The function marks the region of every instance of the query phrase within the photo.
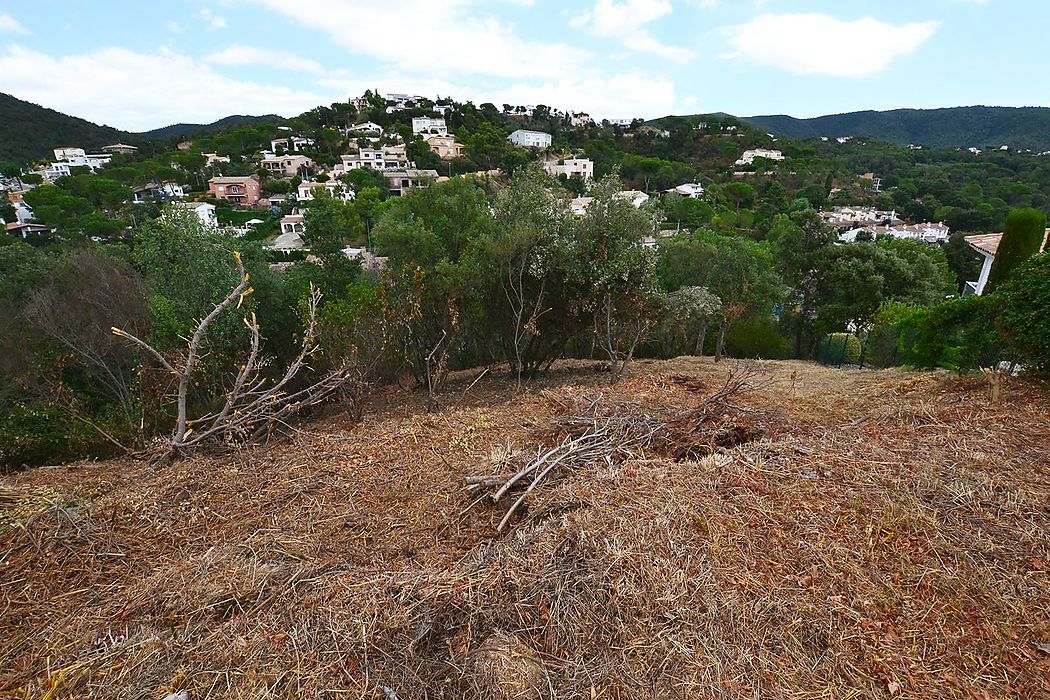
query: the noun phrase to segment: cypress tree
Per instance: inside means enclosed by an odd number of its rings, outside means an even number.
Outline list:
[[[1046,229],[1046,215],[1041,211],[1034,209],[1018,209],[1010,212],[989,274],[989,278],[984,290],[984,294],[989,294],[1008,279],[1013,269],[1032,256],[1040,252]]]

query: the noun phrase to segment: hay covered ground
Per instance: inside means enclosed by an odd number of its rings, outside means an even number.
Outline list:
[[[33,698],[815,698],[1050,698],[1050,402],[1042,389],[1016,380],[1006,386],[1001,406],[989,405],[983,383],[942,374],[834,370],[796,361],[760,363],[772,382],[736,402],[748,409],[723,419],[716,448],[678,459],[653,451],[552,475],[533,492],[505,535],[495,531],[508,506],[463,488],[466,475],[510,472],[541,445],[553,445],[552,420],[571,414],[581,401],[626,402],[661,416],[694,407],[721,385],[733,363],[684,358],[641,363],[615,388],[584,364],[565,365],[523,394],[513,394],[507,377],[457,378],[441,412],[427,415],[418,392],[389,393],[356,425],[335,416],[300,428],[290,443],[194,457],[156,471],[130,459],[38,469],[0,478],[0,697]]]

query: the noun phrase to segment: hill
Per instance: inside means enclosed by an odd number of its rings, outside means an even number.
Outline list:
[[[232,115],[208,124],[176,124],[140,133],[127,132],[111,127],[97,124],[19,99],[6,93],[0,93],[0,162],[27,163],[52,157],[52,149],[64,145],[76,145],[89,150],[118,142],[139,146],[150,140],[163,140],[188,137],[202,132],[226,129],[240,125],[283,121],[279,115],[250,116],[246,115]]]
[[[975,106],[969,107],[917,110],[866,111],[804,119],[783,115],[745,117],[744,121],[775,135],[799,139],[851,136],[866,138],[904,145],[917,144],[935,147],[996,147],[1008,145],[1016,149],[1030,149],[1037,152],[1050,150],[1050,108],[1038,107],[1017,108]]]
[[[279,122],[285,119],[279,115],[271,114],[261,116],[239,115],[232,115],[208,124],[179,123],[140,133],[141,137],[151,139],[159,139],[184,138],[193,136],[201,132],[227,129],[235,126]]]
[[[5,93],[0,93],[0,162],[24,163],[51,157],[53,148],[64,145],[75,145],[90,149],[118,142],[140,145],[142,139],[136,135],[107,126],[100,125],[22,100]]]
[[[188,458],[158,470],[130,459],[35,469],[0,479],[0,529],[6,604],[0,607],[0,689],[13,697],[202,697],[511,698],[904,697],[908,698],[1045,697],[1049,640],[1045,465],[1050,462],[1046,397],[1018,378],[1010,384],[1001,406],[988,405],[983,382],[933,373],[842,371],[800,362],[761,362],[768,379],[707,421],[703,418],[734,363],[683,358],[642,364],[615,387],[584,363],[564,363],[524,393],[507,377],[461,373],[455,380],[453,407],[428,413],[421,392],[390,393],[357,424],[337,417],[302,427],[287,442]],[[540,481],[506,535],[494,530],[507,507],[463,487],[466,475],[507,475],[584,424],[645,426],[663,415],[686,416],[687,456],[624,444]]]

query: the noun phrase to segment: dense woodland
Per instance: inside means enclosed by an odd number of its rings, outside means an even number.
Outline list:
[[[131,187],[153,181],[176,180],[202,199],[211,169],[202,153],[229,155],[221,174],[258,174],[267,193],[293,193],[299,178],[279,179],[256,169],[257,153],[285,131],[267,122],[200,133],[188,151],[162,141],[147,142],[136,156],[118,156],[97,174],[80,173],[27,191],[25,199],[54,233],[46,238],[0,241],[0,294],[9,309],[0,322],[0,461],[10,466],[138,448],[172,430],[172,374],[156,361],[185,351],[186,337],[239,283],[237,260],[242,260],[251,286],[210,325],[189,393],[189,408],[202,415],[219,409],[251,346],[253,328],[261,329],[263,373],[275,379],[301,353],[313,290],[319,290],[312,375],[351,367],[354,380],[344,398],[357,406],[371,387],[407,375],[415,378],[434,409],[442,405],[445,376],[454,369],[499,365],[523,386],[561,357],[594,358],[614,382],[636,356],[704,354],[776,358],[829,358],[855,363],[854,346],[874,365],[905,364],[975,371],[1007,359],[1038,373],[1048,369],[1047,255],[1033,257],[1030,240],[1050,207],[1050,159],[1027,154],[916,150],[881,143],[777,141],[727,116],[662,120],[657,128],[573,127],[542,105],[528,121],[509,119],[497,105],[458,105],[446,118],[466,157],[441,162],[411,130],[411,116],[434,114],[430,105],[390,114],[376,96],[363,111],[343,103],[315,109],[280,125],[316,141],[309,154],[321,167],[333,165],[352,144],[338,129],[368,119],[401,136],[416,164],[452,178],[391,198],[380,173],[355,169],[345,177],[358,196],[349,204],[321,195],[305,213],[311,258],[282,255],[262,248],[284,210],[241,211],[217,201],[220,223],[235,224],[260,215],[269,221],[237,239],[154,205],[128,205]],[[841,246],[818,212],[835,204],[867,204],[895,210],[910,221],[946,220],[957,233],[946,247],[886,239]],[[962,282],[977,278],[976,259],[961,238],[964,233],[1004,230],[1022,242],[993,296],[958,298]],[[505,136],[523,125],[553,134],[552,154],[584,154],[595,161],[596,181],[553,180],[534,164],[538,154],[511,146]],[[365,271],[341,252],[345,245],[366,246],[387,260],[383,273]],[[776,147],[788,158],[739,169],[733,164],[745,148]],[[701,182],[707,193],[697,200],[663,192],[681,182]],[[627,187],[651,194],[640,209],[617,194]],[[569,200],[583,192],[593,198],[583,216],[570,213]],[[155,356],[109,332],[112,326],[149,343]],[[883,178],[883,192],[874,194],[868,172]],[[21,164],[10,163],[2,171],[16,177]]]

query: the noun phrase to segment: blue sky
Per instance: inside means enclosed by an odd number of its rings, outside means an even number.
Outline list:
[[[0,90],[68,113],[129,130],[143,130],[181,121],[206,122],[234,113],[295,115],[315,105],[347,100],[367,88],[502,103],[551,105],[609,118],[720,111],[743,115],[785,113],[803,117],[858,110],[983,104],[1013,106],[1050,105],[1044,44],[1030,28],[1050,26],[1050,2],[1037,0],[578,0],[172,0],[162,3],[122,0],[0,0]]]

